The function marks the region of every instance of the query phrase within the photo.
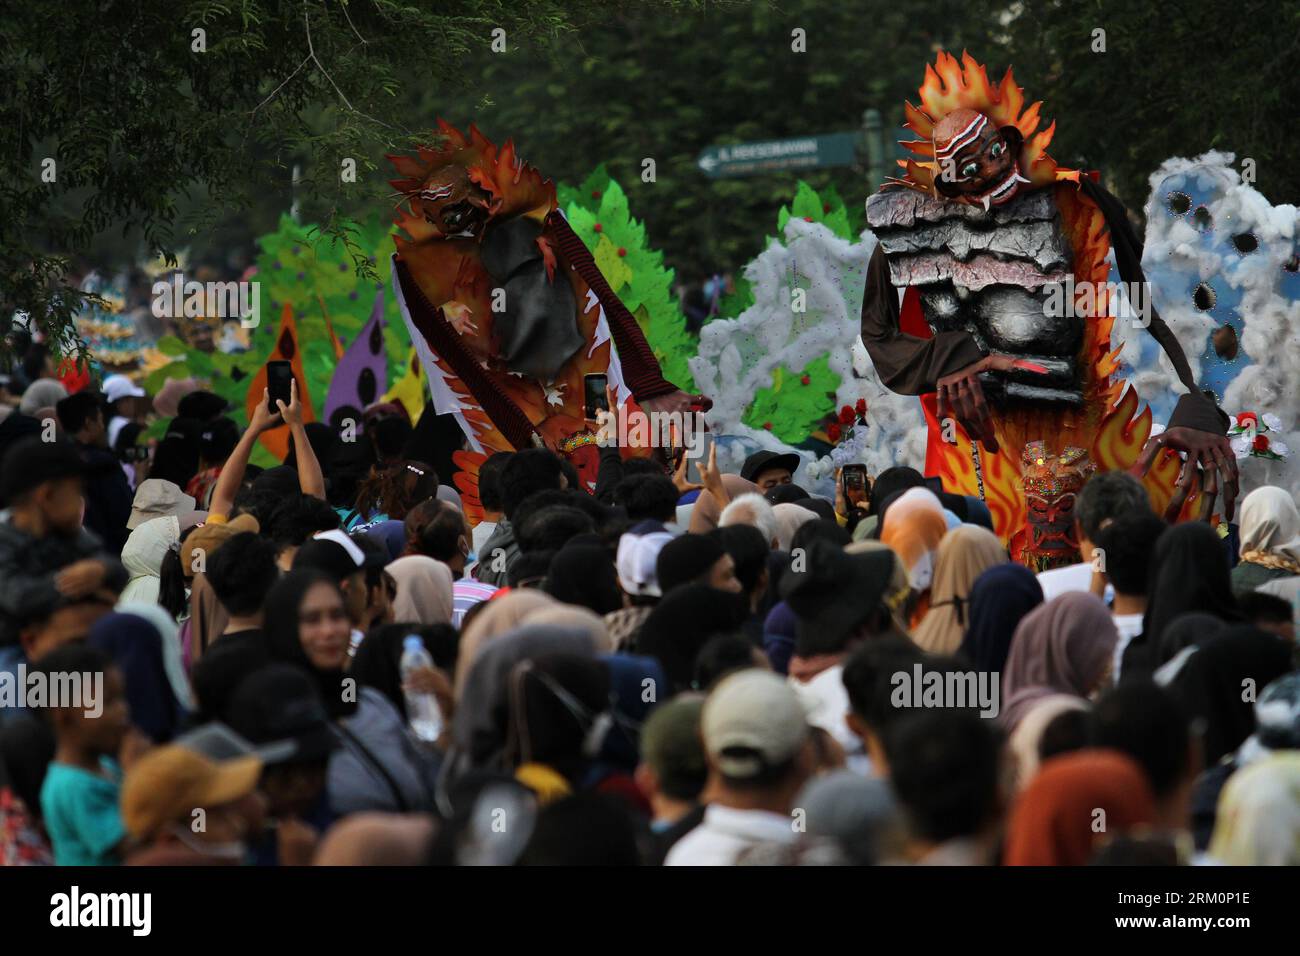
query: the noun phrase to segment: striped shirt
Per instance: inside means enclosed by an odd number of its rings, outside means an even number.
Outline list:
[[[460,629],[464,616],[472,606],[491,597],[499,590],[496,586],[468,578],[463,578],[454,582],[453,587],[453,610],[451,624]]]

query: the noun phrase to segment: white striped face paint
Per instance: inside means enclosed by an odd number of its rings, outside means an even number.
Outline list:
[[[953,185],[949,197],[982,206],[985,210],[1008,201],[1016,195],[1021,184],[1028,182],[1019,170],[1014,151],[1001,131],[983,114],[964,109],[952,113],[936,126],[934,144],[936,161],[941,168],[953,170],[947,181]]]
[[[473,238],[480,234],[487,218],[488,197],[484,191],[470,179],[467,171],[460,167],[448,167],[438,171],[417,193],[424,219],[437,229],[443,238]]]
[[[981,136],[988,123],[987,117],[982,114],[977,114],[958,134],[942,145],[936,143],[936,157],[941,164],[954,156]]]

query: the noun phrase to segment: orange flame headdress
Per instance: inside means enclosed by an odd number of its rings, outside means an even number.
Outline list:
[[[471,123],[468,136],[443,120],[438,119],[440,142],[435,146],[419,146],[416,155],[387,155],[388,159],[402,178],[389,181],[402,197],[403,206],[398,211],[395,222],[415,242],[441,238],[439,231],[420,214],[419,200],[428,198],[427,184],[441,176],[462,174],[489,195],[491,216],[505,218],[521,214],[541,219],[556,206],[555,183],[544,178],[535,168],[518,157],[512,140],[498,148]]]
[[[897,162],[906,171],[902,177],[889,179],[886,184],[916,189],[938,197],[934,179],[938,171],[933,138],[936,125],[948,114],[960,109],[969,109],[985,115],[998,128],[1011,126],[1019,130],[1023,140],[1018,168],[1034,187],[1049,186],[1061,180],[1079,181],[1079,171],[1061,168],[1045,152],[1054,134],[1055,122],[1039,132],[1041,101],[1025,107],[1025,93],[1015,82],[1010,67],[997,87],[990,82],[985,68],[964,50],[960,62],[950,54],[940,51],[935,66],[927,65],[925,79],[919,90],[920,106],[905,103],[906,127],[922,139],[900,142],[919,160],[907,159]]]

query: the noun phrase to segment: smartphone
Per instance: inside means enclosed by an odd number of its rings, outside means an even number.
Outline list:
[[[292,364],[288,361],[271,361],[266,363],[268,398],[268,410],[273,413],[278,412],[277,400],[283,401],[286,406],[290,404],[291,398],[291,384],[293,380]]]
[[[584,376],[584,412],[586,419],[596,420],[598,411],[610,411],[606,391],[608,384],[608,376],[603,373],[592,373]]]
[[[707,466],[713,444],[713,438],[712,433],[706,431],[696,432],[695,448],[693,452],[688,446],[685,450],[690,457],[687,468],[687,480],[694,484],[703,484],[703,478],[699,470],[701,462]]]
[[[842,467],[841,472],[844,499],[847,506],[852,507],[859,504],[865,506],[867,502],[869,490],[867,480],[866,466],[862,464],[849,464]]]

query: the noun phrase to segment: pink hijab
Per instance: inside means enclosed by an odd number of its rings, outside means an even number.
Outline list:
[[[1003,701],[1001,718],[1006,729],[1011,732],[1033,703],[1053,692],[1087,698],[1108,675],[1118,635],[1109,610],[1101,599],[1088,592],[1069,592],[1037,607],[1023,618],[1015,632],[1003,674]]]

